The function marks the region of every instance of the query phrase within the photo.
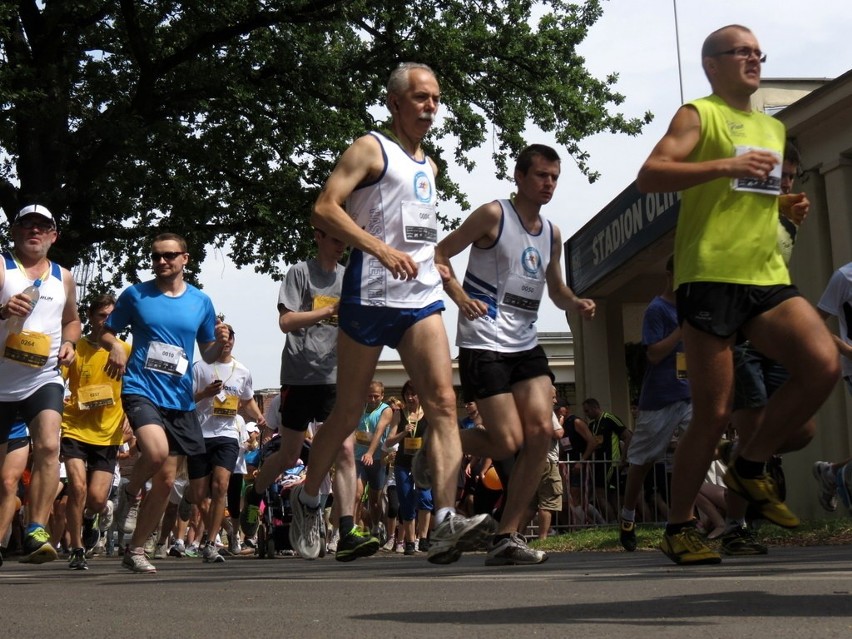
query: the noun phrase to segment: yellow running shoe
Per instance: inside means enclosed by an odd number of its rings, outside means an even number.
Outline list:
[[[800,525],[800,519],[780,500],[774,480],[766,473],[752,479],[744,478],[736,472],[735,467],[731,465],[724,476],[724,482],[729,489],[745,499],[758,510],[763,518],[781,527],[788,528],[794,528]]]
[[[663,553],[678,565],[696,565],[721,563],[721,555],[710,548],[705,544],[694,525],[690,525],[685,527],[678,533],[672,535],[664,534],[660,547]]]

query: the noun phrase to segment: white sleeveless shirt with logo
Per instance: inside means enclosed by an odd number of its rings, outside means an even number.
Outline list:
[[[537,234],[531,234],[525,229],[517,212],[509,200],[497,200],[502,209],[499,234],[494,244],[486,248],[471,246],[468,265],[463,284],[464,289],[470,297],[484,302],[488,308],[487,314],[472,321],[460,315],[456,342],[458,347],[505,352],[521,352],[535,347],[537,343],[537,332],[534,325],[538,317],[538,310],[546,285],[546,274],[552,250],[553,230],[550,221],[541,216],[541,228]]]
[[[47,383],[64,384],[58,368],[58,354],[61,342],[62,318],[67,299],[60,266],[50,261],[50,272],[39,288],[39,299],[23,326],[24,338],[29,331],[50,340],[45,362],[37,367],[7,357],[9,345],[8,321],[0,321],[0,391],[0,401],[18,401],[26,398]],[[0,291],[0,304],[5,304],[13,296],[22,292],[33,283],[18,267],[11,253],[4,251],[2,255],[5,265],[4,285]]]
[[[399,144],[379,132],[371,132],[381,145],[385,168],[379,179],[371,183],[361,185],[351,193],[347,201],[346,210],[356,224],[391,247],[409,254],[418,266],[418,276],[412,280],[397,280],[376,258],[357,249],[353,249],[343,280],[342,302],[368,306],[420,309],[442,299],[442,282],[434,263],[434,247],[437,241],[436,188],[432,166],[426,157],[421,161],[412,158]]]

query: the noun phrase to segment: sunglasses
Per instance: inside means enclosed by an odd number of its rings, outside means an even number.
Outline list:
[[[165,259],[167,261],[172,261],[181,256],[186,254],[186,252],[151,252],[151,258],[152,262],[158,262],[162,259]]]

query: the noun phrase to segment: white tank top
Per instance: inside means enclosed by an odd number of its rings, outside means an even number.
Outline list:
[[[0,401],[18,401],[26,398],[47,383],[63,384],[57,361],[61,340],[62,318],[66,300],[66,294],[62,278],[62,270],[58,264],[50,262],[50,272],[39,288],[39,299],[24,325],[24,331],[34,331],[47,335],[50,340],[50,350],[46,364],[38,369],[1,356],[5,351],[8,334],[7,321],[0,321]],[[2,255],[5,265],[4,285],[0,291],[0,304],[4,304],[14,295],[22,292],[34,282],[23,272],[19,269],[11,253],[4,251]]]
[[[357,249],[353,250],[344,276],[342,302],[368,306],[379,306],[395,308],[422,308],[442,299],[442,282],[434,263],[434,248],[437,238],[436,193],[435,178],[431,164],[425,156],[423,161],[415,160],[396,143],[380,133],[372,132],[381,145],[384,159],[384,170],[379,179],[372,183],[360,185],[347,199],[346,211],[358,225],[393,248],[408,253],[418,265],[418,277],[413,280],[396,280],[378,259]]]
[[[489,307],[486,316],[471,321],[459,315],[457,341],[458,347],[506,352],[518,352],[531,349],[537,344],[537,332],[534,325],[537,320],[539,307],[546,285],[546,273],[551,255],[553,232],[551,223],[541,216],[541,230],[535,236],[525,229],[512,203],[508,200],[497,200],[502,209],[499,235],[494,244],[486,248],[471,246],[468,264],[463,286],[468,295],[485,303]]]

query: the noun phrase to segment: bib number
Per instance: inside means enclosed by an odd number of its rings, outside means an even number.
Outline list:
[[[404,450],[405,454],[414,454],[422,448],[423,438],[421,437],[406,437],[403,439],[404,445]]]
[[[750,151],[764,151],[770,153],[775,156],[777,161],[769,175],[765,179],[761,179],[750,177],[732,178],[732,187],[733,191],[760,193],[775,196],[780,195],[781,191],[782,156],[774,150],[740,145],[735,146],[735,156],[738,157]]]
[[[80,387],[78,391],[78,407],[82,410],[90,410],[103,407],[113,406],[115,403],[112,386],[108,384],[99,384],[95,385],[89,385]]]
[[[152,341],[148,347],[147,356],[145,364],[146,369],[161,373],[178,376],[183,376],[186,372],[188,368],[188,361],[182,348],[172,345],[160,342]]]
[[[402,203],[401,207],[404,237],[406,242],[425,244],[437,244],[437,218],[435,205],[407,201]]]
[[[32,368],[43,368],[49,359],[51,347],[51,337],[39,332],[23,330],[20,334],[9,334],[5,343],[4,358],[11,360]]]
[[[213,406],[213,416],[220,417],[232,417],[236,416],[239,404],[239,399],[237,396],[220,393],[220,394],[214,397]]]
[[[507,306],[528,312],[537,312],[539,307],[543,292],[545,281],[528,278],[515,274],[511,274],[507,279],[502,304]]]
[[[372,441],[372,437],[370,433],[360,430],[355,432],[356,443],[369,446]]]

